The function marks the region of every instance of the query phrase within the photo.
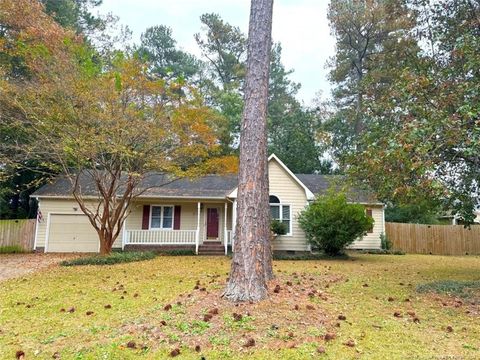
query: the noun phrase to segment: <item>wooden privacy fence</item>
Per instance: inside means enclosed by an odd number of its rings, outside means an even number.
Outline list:
[[[35,219],[21,219],[17,220],[0,220],[0,246],[8,246],[17,245],[21,247],[26,251],[30,251],[33,250],[34,244],[36,221]]]
[[[385,228],[387,237],[393,244],[393,249],[402,250],[408,253],[433,254],[440,255],[480,255],[480,225],[472,225],[470,229],[462,227],[464,225],[423,225],[415,224],[387,223]]]

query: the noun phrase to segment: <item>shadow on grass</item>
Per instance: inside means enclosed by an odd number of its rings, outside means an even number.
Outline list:
[[[423,284],[417,286],[416,291],[419,293],[428,293],[445,294],[445,295],[458,297],[466,299],[473,299],[480,300],[480,281],[468,281],[446,280],[440,280],[432,282]]]

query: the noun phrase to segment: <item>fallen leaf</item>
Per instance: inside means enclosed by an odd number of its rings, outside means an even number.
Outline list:
[[[349,347],[355,347],[355,343],[354,340],[350,339],[343,344]]]
[[[180,353],[180,349],[176,348],[170,352],[170,356],[173,357],[175,357],[179,355]]]
[[[334,333],[327,332],[324,336],[324,340],[327,341],[328,341],[332,340],[336,338],[336,334]]]
[[[244,347],[251,347],[255,346],[255,340],[253,338],[249,338],[245,344],[244,343]]]

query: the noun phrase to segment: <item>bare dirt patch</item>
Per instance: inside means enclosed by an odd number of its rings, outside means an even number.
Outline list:
[[[337,318],[338,314],[331,315],[322,310],[322,303],[331,300],[329,289],[333,284],[345,280],[341,275],[321,276],[312,276],[311,274],[281,273],[269,285],[269,298],[259,303],[241,303],[235,304],[221,298],[221,293],[225,286],[226,279],[217,274],[211,276],[206,280],[197,282],[190,292],[182,294],[173,302],[159,305],[158,322],[126,324],[122,327],[123,333],[135,339],[143,339],[138,341],[139,347],[156,347],[160,344],[167,344],[173,348],[186,347],[194,350],[225,347],[238,352],[248,351],[253,348],[274,349],[283,349],[294,348],[302,344],[315,342],[321,344],[328,340],[324,336],[334,334],[340,325]]]
[[[56,265],[60,262],[67,259],[71,259],[80,256],[75,254],[6,254],[4,255],[0,255],[0,281],[19,277]]]

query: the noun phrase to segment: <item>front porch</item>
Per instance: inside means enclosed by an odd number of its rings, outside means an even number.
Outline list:
[[[133,205],[130,214],[125,222],[122,237],[122,249],[129,248],[177,249],[186,248],[193,248],[198,255],[201,248],[216,248],[217,252],[222,248],[225,255],[228,253],[228,249],[231,245],[234,225],[233,220],[235,216],[235,203],[228,200],[221,202],[217,202],[206,200],[196,202],[177,200],[168,201],[150,200],[143,200]]]

